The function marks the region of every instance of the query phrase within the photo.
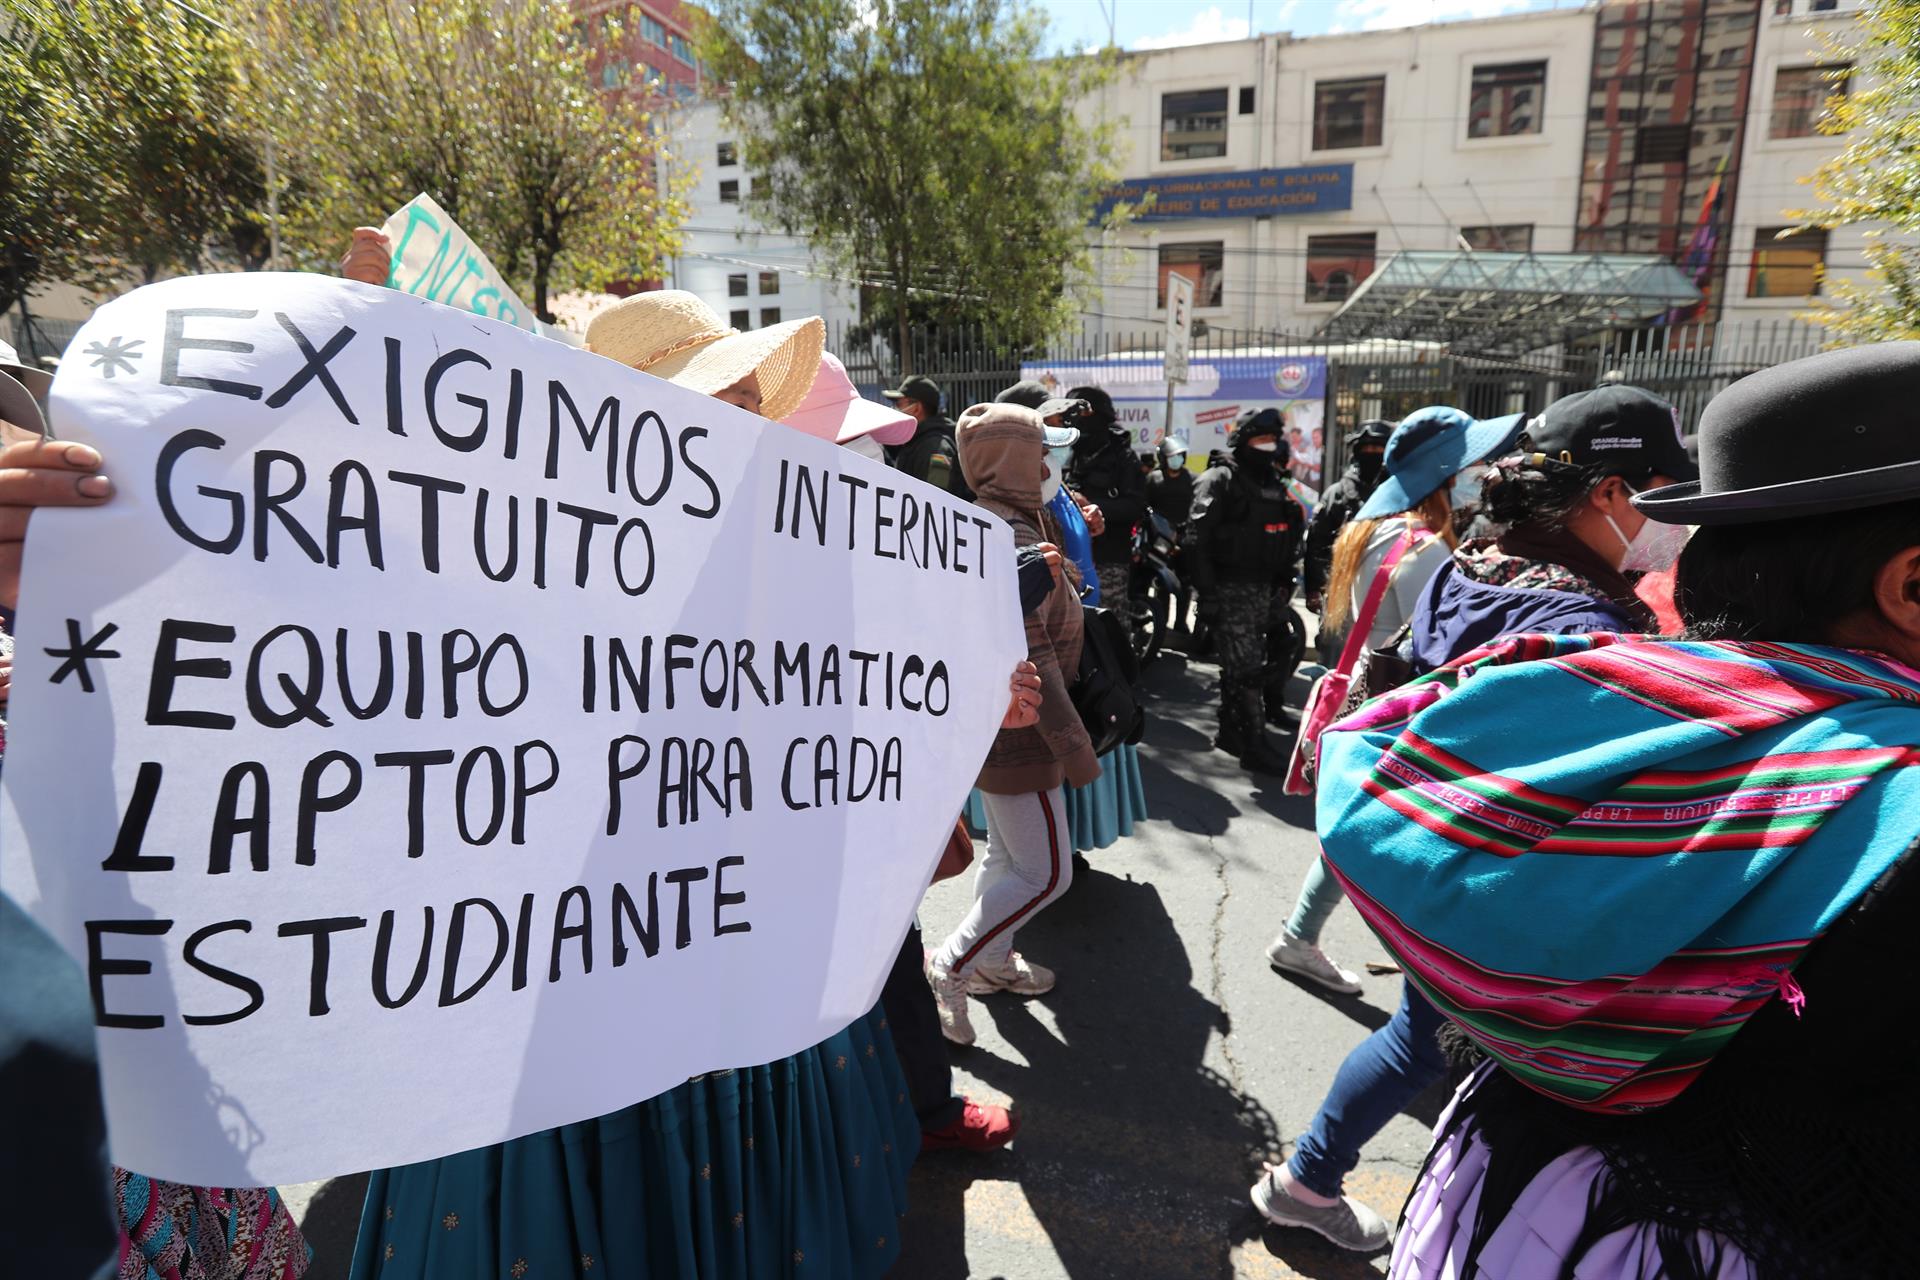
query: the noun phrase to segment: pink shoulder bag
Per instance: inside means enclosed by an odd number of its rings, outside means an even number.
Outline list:
[[[1315,681],[1306,699],[1283,787],[1285,794],[1310,796],[1315,791],[1311,772],[1317,757],[1320,736],[1346,703],[1354,670],[1398,564],[1405,555],[1431,539],[1433,534],[1409,528],[1394,544],[1379,567],[1358,615],[1354,618],[1337,664]]]

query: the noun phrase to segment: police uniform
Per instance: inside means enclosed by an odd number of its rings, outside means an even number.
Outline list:
[[[954,424],[943,416],[940,410],[942,394],[938,384],[923,375],[906,378],[898,389],[882,391],[884,396],[897,404],[902,400],[913,400],[922,406],[924,414],[913,437],[907,442],[888,451],[888,463],[901,472],[970,500],[973,495],[966,485],[959,466]]]
[[[1215,745],[1237,754],[1248,768],[1283,769],[1285,763],[1265,741],[1262,673],[1267,661],[1267,636],[1274,608],[1290,597],[1305,524],[1304,511],[1287,490],[1283,476],[1288,457],[1277,412],[1265,410],[1244,415],[1233,436],[1233,454],[1226,464],[1211,468],[1195,486],[1188,556],[1203,615],[1212,627],[1221,669],[1220,731]],[[1245,445],[1256,434],[1272,435],[1281,443],[1277,453],[1260,453]]]

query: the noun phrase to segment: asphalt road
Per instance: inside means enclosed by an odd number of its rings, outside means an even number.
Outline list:
[[[1272,972],[1261,953],[1291,905],[1314,851],[1310,802],[1282,795],[1277,779],[1252,778],[1210,745],[1215,668],[1171,653],[1145,672],[1151,720],[1141,762],[1151,816],[1131,837],[1093,855],[1066,896],[1020,933],[1020,950],[1060,972],[1057,990],[1038,1001],[1001,996],[974,1002],[979,1044],[955,1052],[957,1087],[975,1097],[1016,1101],[1025,1121],[1014,1147],[987,1157],[944,1152],[922,1158],[913,1170],[905,1253],[893,1274],[903,1280],[1052,1280],[1310,1277],[1333,1280],[1382,1274],[1385,1260],[1342,1253],[1306,1232],[1268,1227],[1246,1202],[1263,1160],[1282,1157],[1309,1119],[1347,1051],[1386,1020],[1398,996],[1398,977],[1370,977],[1360,998],[1333,997]],[[1416,1170],[1444,1093],[1436,1088],[1418,1100],[1371,1144],[1347,1188],[1393,1218]],[[344,1280],[365,1180],[354,1178],[287,1190],[316,1253],[311,1280]],[[1325,945],[1351,969],[1386,957],[1348,905],[1341,906],[1328,926]],[[931,891],[920,918],[929,939],[941,937],[967,909],[969,878],[961,877]]]

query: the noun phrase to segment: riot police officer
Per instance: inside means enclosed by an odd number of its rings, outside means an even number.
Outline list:
[[[1183,561],[1185,539],[1195,490],[1195,477],[1187,466],[1187,447],[1184,440],[1169,434],[1158,443],[1155,453],[1156,467],[1147,480],[1146,501],[1149,509],[1164,518],[1172,527],[1176,540],[1170,564],[1180,583],[1171,630],[1177,635],[1189,635],[1188,608],[1191,596],[1189,572]]]
[[[1304,531],[1305,515],[1284,484],[1289,458],[1279,411],[1269,408],[1243,412],[1230,438],[1231,455],[1227,465],[1211,468],[1195,485],[1187,560],[1200,600],[1200,615],[1214,633],[1220,661],[1221,707],[1216,746],[1237,756],[1242,766],[1255,772],[1284,773],[1287,761],[1265,738],[1262,678],[1268,654],[1267,633],[1275,607],[1288,607]]]

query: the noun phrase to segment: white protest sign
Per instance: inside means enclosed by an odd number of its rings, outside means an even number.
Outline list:
[[[478,315],[496,319],[578,347],[582,344],[576,335],[539,321],[534,312],[515,293],[485,253],[429,195],[422,193],[390,216],[381,228],[392,248],[388,286]]]
[[[1009,529],[977,508],[842,449],[607,361],[386,289],[304,274],[227,274],[161,282],[103,306],[77,340],[106,356],[65,361],[51,395],[56,432],[100,447],[118,492],[102,509],[38,511],[27,550],[0,824],[0,882],[78,958],[92,983],[114,1161],[154,1177],[211,1185],[288,1183],[429,1158],[617,1110],[706,1071],[770,1061],[817,1043],[870,1008],[1006,705],[1008,672],[1025,653]]]

